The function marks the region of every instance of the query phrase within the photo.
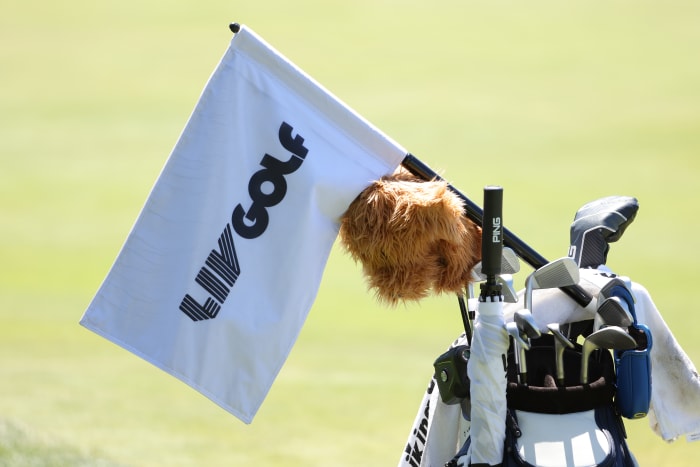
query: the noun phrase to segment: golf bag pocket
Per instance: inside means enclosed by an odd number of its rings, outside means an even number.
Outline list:
[[[644,417],[649,411],[651,396],[651,361],[652,335],[650,330],[646,325],[638,323],[635,308],[635,301],[632,293],[622,280],[613,279],[600,291],[604,296],[617,297],[624,302],[633,318],[633,323],[628,329],[629,334],[633,337],[637,344],[635,349],[620,351],[615,351],[615,361],[617,376],[617,393],[615,402],[619,413],[625,418],[636,419]]]
[[[507,467],[551,467],[560,466],[573,467],[634,466],[635,462],[627,449],[621,428],[611,406],[602,406],[594,409],[566,414],[546,414],[510,409],[503,465]]]
[[[442,401],[448,405],[456,404],[469,397],[470,389],[470,383],[467,374],[467,370],[470,354],[470,347],[467,345],[453,345],[450,349],[438,357],[433,364],[434,368],[434,377],[436,381]]]
[[[615,402],[619,412],[624,418],[636,419],[645,417],[649,411],[651,396],[651,368],[650,353],[652,345],[651,333],[646,325],[635,325],[629,329],[639,344],[637,349],[615,352],[617,376],[617,391]]]

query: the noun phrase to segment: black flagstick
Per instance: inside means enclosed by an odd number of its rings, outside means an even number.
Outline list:
[[[503,227],[503,244],[511,249],[521,258],[536,270],[549,262],[531,247],[509,230]],[[415,175],[426,181],[435,180],[445,180],[429,167],[413,155],[408,153],[402,162],[402,166]],[[482,225],[483,221],[483,210],[477,205],[458,190],[448,183],[448,188],[459,197],[462,199],[465,205],[465,213],[466,217],[478,225]],[[583,288],[578,285],[562,287],[561,290],[567,294],[581,306],[585,308],[592,300],[592,296],[586,292]]]

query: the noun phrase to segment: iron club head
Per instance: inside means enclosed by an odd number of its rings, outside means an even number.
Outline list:
[[[524,351],[531,349],[528,340],[524,339],[519,330],[515,321],[510,322],[506,323],[505,327],[510,337],[513,337],[513,349],[515,364],[520,378],[522,366],[524,364]]]
[[[517,350],[519,356],[518,361],[518,367],[519,379],[521,384],[526,384],[527,373],[526,350],[529,350],[529,339],[540,337],[541,333],[529,310],[517,310],[514,315],[514,322],[519,333],[522,339],[526,341],[528,344],[527,348],[520,346]]]
[[[626,328],[633,324],[634,319],[627,306],[627,302],[616,296],[612,296],[600,301],[598,305],[594,325],[594,329],[598,329],[604,326],[618,326],[624,328]]]
[[[617,326],[608,326],[600,329],[590,334],[583,342],[580,380],[583,385],[588,384],[588,371],[589,357],[594,350],[600,348],[609,349],[624,350],[636,348],[637,344],[633,337],[628,334],[625,330]]]
[[[503,276],[497,276],[496,279],[498,283],[502,285],[502,294],[506,303],[518,303],[518,298],[517,293],[512,286],[512,282],[508,280]]]
[[[517,326],[516,322],[507,322],[506,325],[506,330],[513,339],[517,347],[520,347],[526,350],[530,350],[530,345],[528,341],[524,339]]]
[[[508,247],[504,247],[502,251],[501,262],[501,274],[514,274],[520,271],[520,263],[518,258],[514,251]],[[472,277],[475,282],[478,282],[486,280],[486,275],[482,271],[482,263],[478,262],[474,267],[472,271]]]
[[[524,307],[532,311],[532,291],[538,289],[557,288],[577,284],[580,278],[578,266],[572,258],[567,257],[563,257],[546,264],[533,272],[527,277],[525,284],[525,292]]]
[[[510,248],[504,247],[502,252],[501,271],[502,274],[514,274],[520,271],[520,263],[518,258],[514,251]]]
[[[518,328],[521,333],[529,338],[535,338],[540,337],[541,333],[534,319],[530,310],[525,309],[521,310],[517,310],[514,314],[514,321]]]

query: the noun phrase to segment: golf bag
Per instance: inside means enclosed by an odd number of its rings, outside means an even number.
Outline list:
[[[502,466],[576,465],[625,467],[638,465],[628,448],[623,421],[615,407],[615,368],[613,359],[609,351],[602,349],[592,352],[588,369],[590,383],[583,385],[579,380],[581,365],[581,345],[577,344],[564,352],[565,380],[565,386],[557,386],[553,335],[545,334],[532,341],[531,348],[526,354],[528,372],[526,381],[519,380],[514,346],[510,345],[507,356],[507,412]],[[464,386],[468,381],[448,381],[449,387],[438,378],[437,383],[442,400],[446,403],[458,403],[453,391],[464,394]],[[436,370],[446,368],[449,360],[459,360],[458,366],[465,366],[466,345],[456,345],[436,360]],[[467,437],[461,449],[445,466],[452,467],[467,467],[470,457],[471,437]]]
[[[622,417],[637,418],[647,415],[651,393],[651,369],[650,364],[651,334],[646,327],[637,323],[634,307],[634,297],[623,280],[605,272],[595,275],[599,288],[596,318],[577,322],[569,316],[562,322],[545,321],[550,334],[542,334],[532,315],[534,288],[553,288],[578,282],[580,262],[589,255],[579,256],[579,261],[568,258],[555,261],[527,278],[525,292],[525,308],[514,312],[512,322],[504,324],[509,345],[505,358],[506,385],[504,439],[497,428],[485,433],[472,417],[464,445],[446,466],[498,465],[499,457],[481,452],[484,445],[491,453],[498,445],[484,443],[484,437],[492,437],[492,442],[503,439],[501,466],[636,466],[637,462],[628,447]],[[477,406],[479,417],[483,416],[480,406],[483,402],[474,400],[474,380],[444,377],[456,373],[449,360],[461,360],[471,378],[480,377],[483,370],[470,368],[467,349],[442,355],[435,361],[436,379],[443,403],[455,403],[455,389],[471,398],[472,416]],[[591,216],[589,211],[600,211],[595,204],[586,206],[579,212],[572,228],[572,251],[581,253],[598,252],[597,260],[604,262],[607,251],[607,242],[583,242],[604,229],[593,229],[587,224],[606,225],[609,217]],[[495,383],[499,379],[489,370],[484,370],[487,382]],[[618,231],[623,230],[628,218],[622,224],[616,219]],[[493,384],[494,396],[498,399],[498,384]],[[607,211],[609,200],[605,200],[603,211]],[[471,329],[465,324],[465,338]],[[584,235],[573,235],[583,228]],[[462,389],[471,384],[471,392]],[[613,360],[610,348],[616,349]],[[482,361],[471,363],[482,367]],[[546,313],[555,311],[539,308]],[[495,411],[489,413],[501,416]]]

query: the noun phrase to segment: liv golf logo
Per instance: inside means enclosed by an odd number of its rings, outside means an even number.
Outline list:
[[[285,176],[294,172],[302,165],[308,152],[304,144],[304,138],[299,135],[292,136],[293,127],[284,121],[279,128],[279,143],[293,155],[285,162],[265,153],[259,164],[263,167],[252,175],[248,184],[248,192],[252,202],[246,210],[242,204],[236,205],[232,213],[231,222],[226,224],[218,239],[218,248],[211,251],[196,276],[194,281],[208,294],[203,304],[189,294],[185,295],[181,302],[179,309],[194,321],[212,319],[216,317],[241,272],[241,267],[236,252],[233,230],[242,238],[249,239],[257,238],[265,232],[269,223],[269,215],[267,208],[277,205],[283,200],[287,192],[287,184]],[[263,186],[268,187],[272,186],[272,190],[263,191]]]

